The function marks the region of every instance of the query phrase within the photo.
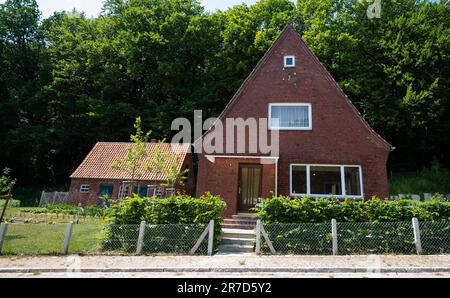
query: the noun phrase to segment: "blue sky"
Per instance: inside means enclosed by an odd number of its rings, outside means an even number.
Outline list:
[[[44,18],[45,18],[53,14],[54,11],[71,10],[75,7],[77,10],[84,11],[88,17],[95,16],[100,12],[102,5],[103,0],[37,0],[39,6]],[[218,9],[222,10],[232,6],[237,5],[244,3],[249,4],[254,4],[257,0],[201,0],[202,3],[206,10],[211,11]],[[6,0],[0,0],[0,3],[4,3]]]

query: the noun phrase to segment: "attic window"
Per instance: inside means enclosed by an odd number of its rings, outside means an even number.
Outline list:
[[[284,67],[287,68],[291,67],[295,67],[295,56],[284,56]]]

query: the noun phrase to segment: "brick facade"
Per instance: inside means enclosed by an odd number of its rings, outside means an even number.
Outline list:
[[[268,108],[270,103],[310,103],[312,108],[312,130],[286,130],[279,133],[280,143],[278,169],[278,194],[289,195],[290,174],[289,169],[291,163],[315,164],[360,165],[362,169],[364,194],[365,199],[375,195],[385,198],[388,194],[386,164],[391,146],[371,129],[333,79],[291,27],[287,26],[275,43],[258,64],[250,76],[241,87],[221,115],[220,119],[241,117],[245,119],[252,117],[259,118],[268,118]],[[208,191],[222,196],[228,206],[226,217],[236,213],[238,166],[239,162],[252,162],[247,159],[219,158],[213,163],[205,158],[205,154],[198,154],[197,196]],[[264,197],[270,197],[275,185],[275,166],[264,166],[263,173]],[[294,55],[296,59],[296,66],[292,68],[284,68],[283,61],[285,55]]]

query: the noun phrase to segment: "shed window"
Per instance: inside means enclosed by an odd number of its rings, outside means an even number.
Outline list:
[[[89,193],[90,187],[88,184],[84,184],[80,186],[80,193]]]

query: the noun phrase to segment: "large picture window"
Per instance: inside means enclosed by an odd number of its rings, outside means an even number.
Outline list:
[[[269,129],[292,130],[312,130],[311,115],[311,105],[304,103],[273,103],[269,105]]]
[[[315,165],[293,164],[290,167],[290,190],[291,196],[312,196],[331,197],[331,196],[339,198],[347,197],[352,198],[363,198],[362,176],[361,167],[352,165]]]

